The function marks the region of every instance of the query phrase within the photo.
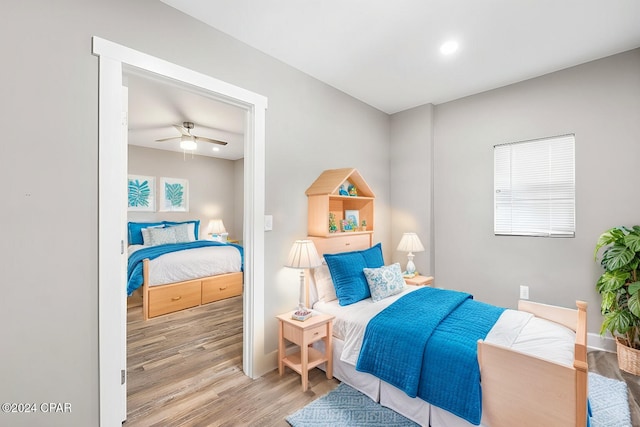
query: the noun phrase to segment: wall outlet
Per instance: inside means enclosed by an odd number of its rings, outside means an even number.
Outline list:
[[[520,299],[528,300],[529,298],[529,287],[524,285],[521,285],[520,288]]]

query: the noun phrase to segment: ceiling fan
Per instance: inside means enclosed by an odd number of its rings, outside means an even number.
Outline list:
[[[160,139],[157,139],[156,142],[163,142],[173,140],[180,140],[180,147],[184,150],[195,150],[197,146],[197,142],[202,141],[224,146],[228,144],[227,142],[217,140],[205,137],[192,135],[190,130],[194,128],[194,122],[183,122],[182,125],[172,125],[182,134],[179,136]]]

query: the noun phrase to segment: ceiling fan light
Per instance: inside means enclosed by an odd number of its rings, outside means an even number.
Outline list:
[[[181,137],[180,144],[180,148],[184,150],[195,150],[197,147],[196,141],[194,136],[184,135]]]

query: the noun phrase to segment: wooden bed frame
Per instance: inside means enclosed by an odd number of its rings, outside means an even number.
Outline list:
[[[576,332],[573,366],[567,366],[530,355],[512,349],[478,340],[478,360],[481,372],[483,413],[481,422],[483,426],[496,427],[529,426],[562,427],[570,426],[585,427],[587,418],[588,378],[587,349],[587,302],[576,301],[577,309],[571,309],[521,300],[518,304],[518,310],[528,312],[536,316],[562,325]],[[308,237],[313,240],[319,254],[349,251],[363,248],[355,244],[347,244],[337,250],[331,239],[320,239]],[[339,358],[333,364],[340,363]]]
[[[243,272],[229,273],[163,285],[149,286],[149,259],[143,259],[143,266],[142,304],[144,321],[154,317],[201,305],[242,294],[243,284]]]
[[[519,301],[518,310],[528,312],[538,317],[560,324],[573,330],[576,334],[573,366],[566,366],[482,341],[478,341],[478,359],[481,371],[483,398],[483,424],[493,427],[504,427],[516,425],[545,426],[551,427],[569,426],[586,427],[587,415],[588,381],[586,313],[587,302],[576,301],[577,309],[571,309],[525,301]]]

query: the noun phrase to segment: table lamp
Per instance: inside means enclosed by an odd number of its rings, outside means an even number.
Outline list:
[[[227,240],[228,233],[226,231],[223,221],[220,219],[210,219],[208,226],[208,230],[211,235],[211,239],[215,241],[224,242]]]
[[[285,267],[300,269],[300,296],[298,308],[292,318],[299,320],[305,320],[312,315],[307,307],[309,303],[307,290],[308,270],[314,268],[321,266],[321,260],[313,243],[311,240],[296,240],[291,248],[287,262]]]
[[[414,255],[413,252],[417,252],[424,251],[425,249],[416,233],[411,232],[407,233],[404,233],[399,244],[397,248],[397,251],[408,252],[407,256],[408,260],[406,268],[406,275],[415,275],[416,271],[415,265],[413,262]]]

